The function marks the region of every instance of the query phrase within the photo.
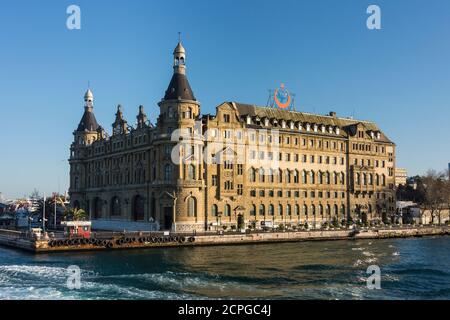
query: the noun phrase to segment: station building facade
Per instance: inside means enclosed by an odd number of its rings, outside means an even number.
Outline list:
[[[184,232],[216,230],[224,227],[233,228],[307,224],[316,226],[326,222],[357,220],[363,221],[390,220],[395,211],[395,145],[374,122],[339,117],[333,112],[321,115],[233,102],[225,102],[218,106],[214,115],[203,115],[186,76],[186,51],[180,42],[173,52],[173,76],[163,98],[158,104],[160,112],[154,125],[147,118],[143,106],[139,107],[135,126],[130,126],[124,117],[122,107],[118,105],[111,136],[98,124],[94,114],[94,95],[89,89],[84,96],[84,114],[74,134],[74,140],[70,148],[70,196],[72,206],[84,209],[89,215],[95,228],[117,230],[168,230]]]

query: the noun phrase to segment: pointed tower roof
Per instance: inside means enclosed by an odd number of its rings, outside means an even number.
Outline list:
[[[89,88],[84,95],[85,106],[85,110],[81,120],[78,126],[77,131],[83,132],[84,131],[95,131],[98,129],[99,125],[96,120],[95,116],[93,112],[93,103],[94,97],[92,92]]]
[[[169,84],[168,88],[165,93],[164,100],[191,100],[196,101],[195,97],[185,73],[186,52],[180,40],[173,52],[174,60],[174,66],[173,64],[174,72],[172,78]]]

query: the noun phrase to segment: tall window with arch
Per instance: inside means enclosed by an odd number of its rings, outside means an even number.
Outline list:
[[[196,178],[196,169],[194,164],[189,164],[188,167],[188,179],[191,180],[195,180]]]
[[[188,200],[188,216],[191,217],[197,217],[197,201],[195,197],[189,197]]]
[[[231,215],[231,206],[228,204],[226,204],[225,207],[224,214],[226,217],[230,217]]]
[[[172,165],[168,164],[166,164],[164,168],[164,180],[167,181],[171,181],[172,179]]]

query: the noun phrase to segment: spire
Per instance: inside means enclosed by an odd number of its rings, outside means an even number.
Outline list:
[[[89,87],[84,96],[85,107],[91,108],[92,110],[93,106],[94,97],[92,92]]]
[[[137,116],[137,124],[139,128],[141,128],[145,126],[147,121],[147,117],[144,110],[144,106],[140,105],[139,108],[139,114]]]
[[[124,119],[122,110],[122,106],[119,104],[117,108],[116,116],[115,121],[112,125],[113,127],[113,134],[122,134],[127,133],[128,130],[127,121]]]
[[[186,52],[181,42],[181,34],[179,31],[179,38],[178,43],[174,50],[173,54],[174,60],[174,73],[186,74],[185,73],[185,66]]]
[[[85,106],[85,111],[77,129],[77,131],[95,131],[97,130],[99,126],[96,120],[95,116],[93,112],[93,105],[94,97],[92,92],[89,88],[85,93],[84,98]]]
[[[186,76],[186,52],[181,42],[181,38],[179,41],[173,52],[174,61],[173,64],[174,73],[168,88],[165,94],[164,100],[189,100],[196,101],[195,97],[190,86]]]

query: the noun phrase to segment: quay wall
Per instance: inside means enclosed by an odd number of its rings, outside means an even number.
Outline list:
[[[51,246],[48,240],[38,240],[20,237],[19,233],[9,232],[5,234],[0,229],[0,245],[5,245],[38,253],[43,252],[80,251],[124,249],[141,248],[174,247],[187,246],[200,246],[250,244],[282,242],[290,242],[332,240],[378,239],[389,238],[417,237],[449,234],[449,228],[444,226],[440,227],[433,227],[406,228],[392,229],[374,229],[362,230],[356,233],[352,230],[327,230],[272,232],[259,232],[244,234],[215,234],[189,235],[185,236],[186,241],[152,242],[144,239],[143,241],[133,241],[129,243],[118,243],[119,239],[130,236],[126,234],[120,236],[116,235],[109,238],[104,238],[110,245],[87,244],[69,245]],[[159,236],[163,236],[160,232]]]

